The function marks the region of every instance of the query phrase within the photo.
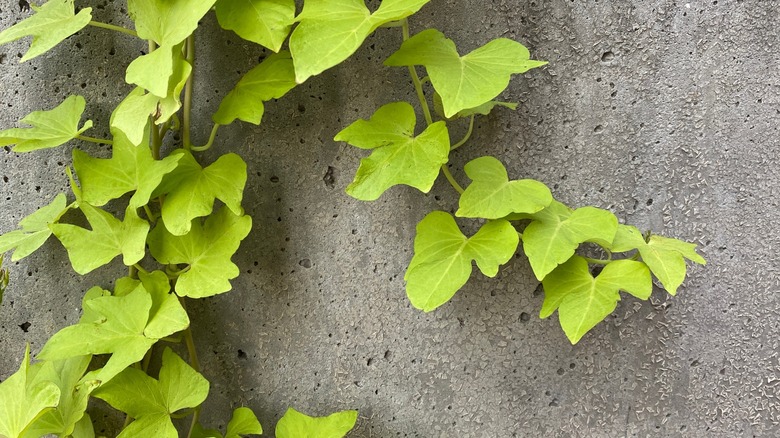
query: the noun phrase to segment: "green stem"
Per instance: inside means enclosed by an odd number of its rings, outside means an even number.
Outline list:
[[[148,205],[144,205],[143,207],[146,214],[149,220],[153,222],[156,220],[156,217],[153,213]]]
[[[194,341],[191,326],[188,326],[183,332],[184,338],[188,352],[191,366],[196,372],[200,373],[200,366]],[[199,407],[194,410],[193,416],[187,436],[187,438],[191,438],[195,427],[198,422],[200,411]],[[186,312],[185,298],[180,297],[180,301]]]
[[[186,60],[193,68],[186,82],[184,91],[183,108],[182,137],[183,146],[186,150],[190,150],[192,145],[190,132],[191,126],[192,91],[193,85],[195,52],[194,41],[194,34],[187,37],[185,45],[186,51]]]
[[[474,121],[475,116],[473,114],[470,118],[469,125],[467,132],[463,138],[458,142],[455,145],[451,146],[450,150],[453,151],[455,150],[464,144],[468,141],[473,131]]]
[[[380,26],[381,27],[386,28],[390,28],[401,27],[405,24],[403,22],[406,20],[400,20],[398,21],[394,21],[386,23]]]
[[[609,259],[597,259],[585,257],[583,257],[588,263],[595,264],[605,265],[611,262],[613,261]]]
[[[110,30],[126,34],[134,37],[138,37],[138,34],[133,30],[118,26],[96,21],[92,20],[88,24],[92,26]]]
[[[414,66],[409,66],[408,69],[424,114],[427,125],[431,125],[433,122],[429,107],[423,91],[422,84]],[[408,40],[410,36],[409,32],[408,19],[402,19],[402,27],[403,39],[404,41]]]
[[[201,146],[191,146],[191,150],[199,152],[208,150],[212,146],[215,139],[216,134],[220,125],[215,123],[211,131],[208,141],[205,145]]]
[[[113,145],[113,141],[112,140],[102,139],[97,138],[88,136],[81,135],[77,135],[76,138],[80,140],[86,141],[94,143],[101,144]]]
[[[150,273],[137,263],[131,266],[134,268],[139,272],[146,274]]]
[[[447,164],[443,164],[441,168],[444,174],[448,181],[452,186],[459,194],[463,194],[465,190],[464,190],[454,178],[447,166]]]

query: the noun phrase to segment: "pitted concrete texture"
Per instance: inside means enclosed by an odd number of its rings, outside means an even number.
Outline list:
[[[355,437],[502,437],[525,436],[596,437],[695,437],[778,436],[780,419],[778,337],[778,234],[780,90],[780,2],[751,0],[564,1],[450,0],[430,3],[411,21],[413,33],[434,25],[457,42],[463,54],[496,37],[515,38],[550,65],[514,79],[504,98],[521,102],[517,111],[499,111],[478,121],[472,142],[452,156],[454,176],[466,183],[461,166],[471,158],[493,153],[506,163],[512,177],[533,177],[549,184],[557,198],[573,206],[592,205],[611,209],[626,223],[699,243],[709,265],[693,268],[676,298],[656,289],[649,303],[625,296],[614,313],[574,347],[567,342],[555,318],[537,318],[543,297],[524,257],[518,256],[492,280],[476,275],[450,303],[427,315],[411,308],[404,294],[403,272],[411,256],[415,224],[431,209],[454,210],[457,197],[442,179],[428,196],[404,187],[393,188],[374,203],[357,202],[343,193],[364,152],[330,140],[342,127],[387,102],[415,98],[405,69],[385,69],[380,63],[401,43],[398,29],[380,29],[351,60],[301,85],[280,101],[267,104],[263,125],[234,124],[221,130],[207,161],[226,151],[237,151],[250,165],[244,204],[255,225],[235,259],[243,272],[232,293],[189,303],[205,376],[213,383],[203,416],[205,424],[224,427],[232,408],[245,404],[257,412],[268,436],[288,405],[317,416],[348,407],[361,410]],[[90,28],[44,56],[22,65],[16,64],[28,41],[0,46],[0,127],[10,127],[30,111],[54,106],[71,93],[84,95],[98,136],[106,135],[109,112],[131,88],[122,82],[124,66],[145,48],[126,36]],[[77,319],[83,291],[125,272],[118,262],[84,278],[70,272],[66,252],[52,239],[34,256],[12,265],[11,287],[0,310],[0,378],[18,368],[26,342],[36,353],[51,334]],[[198,36],[195,139],[203,142],[220,99],[264,53],[218,27],[210,15]],[[0,190],[0,231],[4,232],[68,186],[62,170],[70,163],[69,147],[23,155],[3,151]],[[118,23],[124,5],[110,0],[95,8],[96,19]],[[20,18],[14,3],[0,6],[0,26],[7,27]],[[98,432],[114,433],[117,417],[97,415]],[[83,145],[91,153],[108,155],[107,147]]]

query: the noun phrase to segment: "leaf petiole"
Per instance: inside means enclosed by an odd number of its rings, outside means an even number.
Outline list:
[[[454,178],[450,171],[449,170],[446,164],[443,164],[441,168],[445,176],[450,184],[459,194],[463,194],[465,191]]]
[[[408,68],[419,100],[422,108],[427,125],[431,125],[433,122],[430,110],[422,88],[422,84],[416,71],[414,66],[409,66]],[[403,40],[405,41],[409,39],[409,28],[407,19],[402,19],[402,28]]]
[[[194,41],[194,34],[190,34],[186,39],[185,48],[185,54],[186,60],[193,68],[185,84],[183,104],[182,140],[184,149],[189,150],[192,148],[190,133],[191,123],[191,116],[193,85],[195,52]]]
[[[92,20],[88,24],[95,27],[106,29],[126,34],[134,37],[138,37],[137,33],[133,30],[122,27],[101,22]]]
[[[76,135],[78,136],[74,137],[80,140],[94,143],[101,144],[113,145],[113,141],[111,140],[104,139],[100,139],[93,137],[81,135]]]
[[[471,115],[468,129],[464,137],[458,142],[452,146],[451,146],[450,150],[453,151],[455,150],[464,144],[468,141],[473,131],[474,121],[475,116]]]
[[[212,129],[208,140],[206,144],[202,146],[198,146],[190,145],[190,150],[200,152],[208,150],[213,144],[218,129],[220,125],[215,123]]]

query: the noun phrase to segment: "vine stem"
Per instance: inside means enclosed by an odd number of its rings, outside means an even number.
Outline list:
[[[183,146],[186,150],[190,150],[192,146],[191,141],[191,136],[190,132],[191,124],[192,92],[193,86],[195,53],[194,40],[194,34],[192,34],[187,37],[185,45],[185,53],[186,61],[193,67],[186,82],[184,92],[183,107],[182,138]]]
[[[202,146],[198,146],[192,145],[191,148],[192,151],[197,151],[199,152],[208,150],[213,144],[218,129],[221,125],[215,123],[212,129],[207,143]]]
[[[585,257],[583,257],[588,263],[595,264],[605,265],[611,262],[613,261],[609,259],[597,259]]]
[[[474,121],[475,116],[471,115],[468,129],[464,137],[458,142],[455,145],[451,146],[450,150],[453,151],[460,147],[468,141],[473,131]]]
[[[126,34],[134,37],[138,37],[138,34],[133,30],[118,26],[93,20],[88,23],[90,25],[96,27],[110,30]]]
[[[101,139],[93,137],[81,135],[77,135],[76,138],[80,140],[94,143],[101,144],[113,145],[113,141],[111,140],[105,139]]]
[[[196,372],[200,373],[200,365],[197,353],[191,328],[189,325],[183,333],[189,356],[191,366]],[[191,438],[195,427],[199,419],[200,409],[196,408],[193,412],[193,416],[187,436],[187,438]],[[182,307],[186,310],[185,297],[179,297]]]

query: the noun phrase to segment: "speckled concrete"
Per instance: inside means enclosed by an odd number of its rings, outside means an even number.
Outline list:
[[[382,29],[348,62],[298,87],[280,102],[269,104],[262,127],[236,124],[219,131],[217,152],[238,151],[250,165],[245,210],[254,217],[254,230],[236,258],[242,272],[233,293],[193,303],[190,307],[206,376],[213,382],[204,420],[224,427],[231,408],[245,403],[256,411],[272,437],[272,426],[289,405],[313,414],[356,407],[361,413],[354,437],[646,437],[695,437],[778,436],[780,416],[779,328],[778,232],[780,92],[780,1],[757,1],[440,0],[424,8],[412,23],[413,33],[435,24],[467,52],[494,37],[514,37],[551,64],[514,80],[505,97],[521,102],[517,112],[503,111],[480,120],[471,144],[454,154],[453,173],[465,183],[461,167],[468,159],[489,153],[501,157],[514,177],[534,177],[552,186],[556,197],[574,206],[590,204],[611,209],[630,224],[699,243],[709,265],[695,268],[676,298],[657,290],[649,303],[626,297],[612,316],[572,347],[555,320],[536,317],[543,299],[525,260],[519,256],[493,280],[477,276],[448,304],[430,315],[413,310],[404,296],[402,276],[410,257],[415,223],[432,209],[452,210],[457,203],[451,188],[441,183],[427,196],[408,188],[393,188],[375,203],[360,203],[343,194],[363,152],[330,140],[340,128],[385,103],[414,97],[404,69],[384,69],[380,62],[401,42],[398,30]],[[124,66],[144,48],[125,37],[92,28],[44,56],[23,65],[15,63],[26,42],[0,46],[0,126],[7,127],[32,110],[53,107],[71,92],[85,95],[97,137],[107,130],[108,112],[130,88],[121,82]],[[66,252],[52,240],[41,251],[12,267],[12,283],[0,312],[0,377],[16,369],[27,341],[36,352],[55,330],[77,319],[82,291],[124,271],[118,263],[84,278],[68,272]],[[0,192],[0,231],[5,231],[67,186],[62,170],[70,161],[67,148],[24,155],[2,152]],[[218,30],[209,16],[199,37],[196,139],[205,139],[219,100],[262,53],[258,49]],[[0,26],[5,28],[19,18],[13,1],[0,6]],[[119,15],[120,2],[109,1],[95,11],[100,20]]]

